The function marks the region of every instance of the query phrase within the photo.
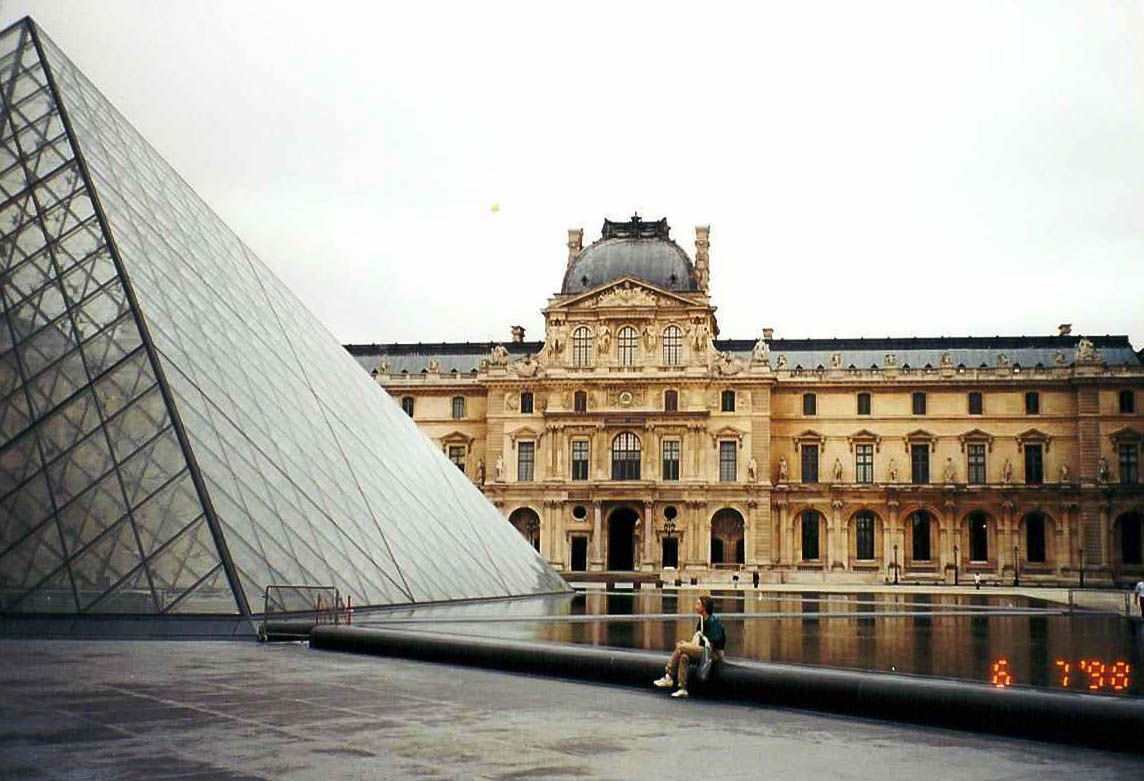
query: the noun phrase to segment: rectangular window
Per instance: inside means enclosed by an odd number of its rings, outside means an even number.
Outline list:
[[[929,477],[929,446],[927,442],[920,444],[913,444],[910,449],[911,455],[911,482],[914,484],[927,484],[930,482]]]
[[[574,395],[574,412],[579,413],[585,413],[587,409],[587,393],[584,391],[576,391]]]
[[[916,392],[912,394],[912,413],[915,415],[926,415],[926,394],[923,392]]]
[[[667,390],[664,394],[664,411],[678,411],[678,392],[674,390]]]
[[[856,547],[856,559],[861,560],[871,560],[875,559],[874,550],[874,517],[872,513],[864,511],[855,515]]]
[[[1139,482],[1139,447],[1135,444],[1120,444],[1118,449],[1120,481],[1123,484],[1135,484]]]
[[[530,482],[534,480],[534,455],[535,443],[531,442],[518,442],[517,446],[518,450],[518,466],[517,477],[518,481],[526,482]]]
[[[855,481],[859,483],[869,484],[874,482],[874,446],[870,444],[859,444],[855,446],[856,458]]]
[[[857,415],[871,415],[871,395],[868,393],[859,393],[857,396]]]
[[[452,417],[455,419],[461,419],[465,417],[465,398],[459,396],[452,399]]]
[[[970,484],[981,485],[986,483],[986,463],[985,458],[986,446],[983,444],[971,444],[967,444],[967,482]]]
[[[450,445],[448,448],[448,457],[463,473],[465,470],[465,446],[460,446]]]
[[[809,416],[816,415],[816,394],[810,393],[803,394],[803,414]]]
[[[735,392],[732,390],[723,390],[721,397],[721,410],[724,412],[735,412]]]
[[[407,396],[401,399],[401,405],[404,412],[411,418],[414,416],[414,398]]]
[[[1038,444],[1027,444],[1024,446],[1025,460],[1025,480],[1026,484],[1043,484],[1043,459],[1042,446]]]
[[[1118,395],[1118,400],[1119,412],[1122,414],[1133,414],[1135,411],[1135,404],[1134,391],[1130,390],[1121,390]]]
[[[533,394],[530,392],[522,392],[520,396],[520,410],[522,414],[529,414],[533,413]]]
[[[589,467],[589,442],[586,440],[574,440],[572,443],[572,453],[571,464],[572,470],[571,479],[575,481],[583,481],[588,479]]]
[[[720,482],[735,482],[737,479],[737,472],[736,455],[737,443],[733,441],[722,441],[720,444]]]
[[[818,445],[802,445],[801,452],[801,483],[818,483],[818,470],[819,464]]]
[[[983,415],[983,403],[982,394],[979,392],[970,392],[968,395],[968,413],[971,415]]]
[[[1025,406],[1026,414],[1031,415],[1039,414],[1040,409],[1039,400],[1039,393],[1035,392],[1027,392],[1025,395]]]
[[[662,479],[666,481],[674,481],[679,480],[680,452],[680,441],[676,440],[664,440],[662,444]]]

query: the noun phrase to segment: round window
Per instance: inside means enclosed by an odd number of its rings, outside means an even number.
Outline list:
[[[678,512],[676,506],[667,506],[664,510],[664,517],[668,520],[674,520],[677,516]]]
[[[578,505],[573,508],[572,513],[573,517],[578,520],[583,520],[587,516],[587,512],[586,508],[582,505]]]

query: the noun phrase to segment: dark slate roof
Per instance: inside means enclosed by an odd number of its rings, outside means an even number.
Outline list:
[[[1032,368],[1038,364],[1050,367],[1056,365],[1056,354],[1063,354],[1065,364],[1073,364],[1074,350],[1081,336],[992,337],[854,338],[830,339],[773,339],[770,343],[773,366],[780,355],[786,355],[789,368],[813,369],[819,366],[829,367],[832,354],[840,353],[843,367],[869,368],[873,366],[884,367],[886,354],[894,354],[897,365],[920,369],[927,365],[940,366],[942,354],[949,353],[954,367],[960,364],[970,368],[996,366],[998,356],[1004,354],[1010,363]],[[449,373],[454,370],[464,374],[476,369],[495,345],[502,344],[513,359],[540,352],[542,341],[510,342],[405,343],[345,345],[345,349],[368,371],[377,368],[383,360],[388,361],[390,374],[418,373],[427,368],[431,360],[438,361],[441,373]],[[1135,352],[1126,336],[1088,336],[1105,365],[1144,365],[1144,351]],[[749,358],[756,340],[726,339],[714,341],[718,350]]]
[[[602,233],[602,238],[581,251],[566,270],[560,294],[580,293],[621,278],[630,276],[645,281],[663,289],[679,291],[698,291],[698,286],[693,266],[685,251],[669,238],[670,229],[665,220],[645,222],[634,216],[629,223],[616,223],[606,219]]]

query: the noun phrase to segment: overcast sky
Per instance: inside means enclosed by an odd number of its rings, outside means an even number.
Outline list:
[[[592,3],[288,3],[180,1],[1,2],[3,25],[29,13],[208,203],[344,342],[504,340],[517,322],[541,339],[541,308],[561,284],[567,227],[581,227],[595,241],[604,218],[667,217],[675,240],[693,255],[695,224],[711,224],[711,289],[723,337],[752,338],[768,325],[781,337],[1049,334],[1068,321],[1079,334],[1128,334],[1137,348],[1144,346],[1144,1],[753,3],[747,6]]]

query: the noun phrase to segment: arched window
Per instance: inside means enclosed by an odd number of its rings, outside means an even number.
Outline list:
[[[677,366],[682,364],[682,332],[677,326],[671,325],[663,331],[663,360],[665,365],[672,366]]]
[[[988,519],[985,513],[979,511],[970,514],[968,518],[969,526],[969,561],[974,562],[988,562]]]
[[[664,394],[664,411],[678,411],[678,392],[675,390],[666,390]]]
[[[615,437],[612,444],[612,480],[640,480],[640,471],[641,447],[639,438],[633,433],[629,432],[622,432]]]
[[[414,398],[411,396],[406,396],[401,398],[401,406],[403,410],[408,416],[412,418],[414,414]]]
[[[586,391],[579,390],[581,391],[575,391],[574,396],[574,412],[579,413],[585,413],[587,410],[587,395]]]
[[[580,326],[573,331],[572,340],[573,365],[579,367],[589,366],[592,361],[592,337],[591,330],[585,326]]]
[[[855,525],[856,559],[861,560],[873,560],[875,556],[875,515],[869,511],[861,511],[854,515]]]
[[[930,514],[925,511],[917,511],[911,515],[912,559],[916,561],[927,562],[931,560],[930,530],[931,520]]]
[[[1044,515],[1034,512],[1025,517],[1026,561],[1033,563],[1044,563],[1046,559],[1046,527]]]
[[[625,326],[619,330],[617,337],[618,353],[619,362],[621,366],[634,366],[635,360],[638,339],[636,329],[630,326]]]
[[[806,510],[801,515],[802,560],[816,560],[820,559],[819,548],[819,513],[813,510]]]

